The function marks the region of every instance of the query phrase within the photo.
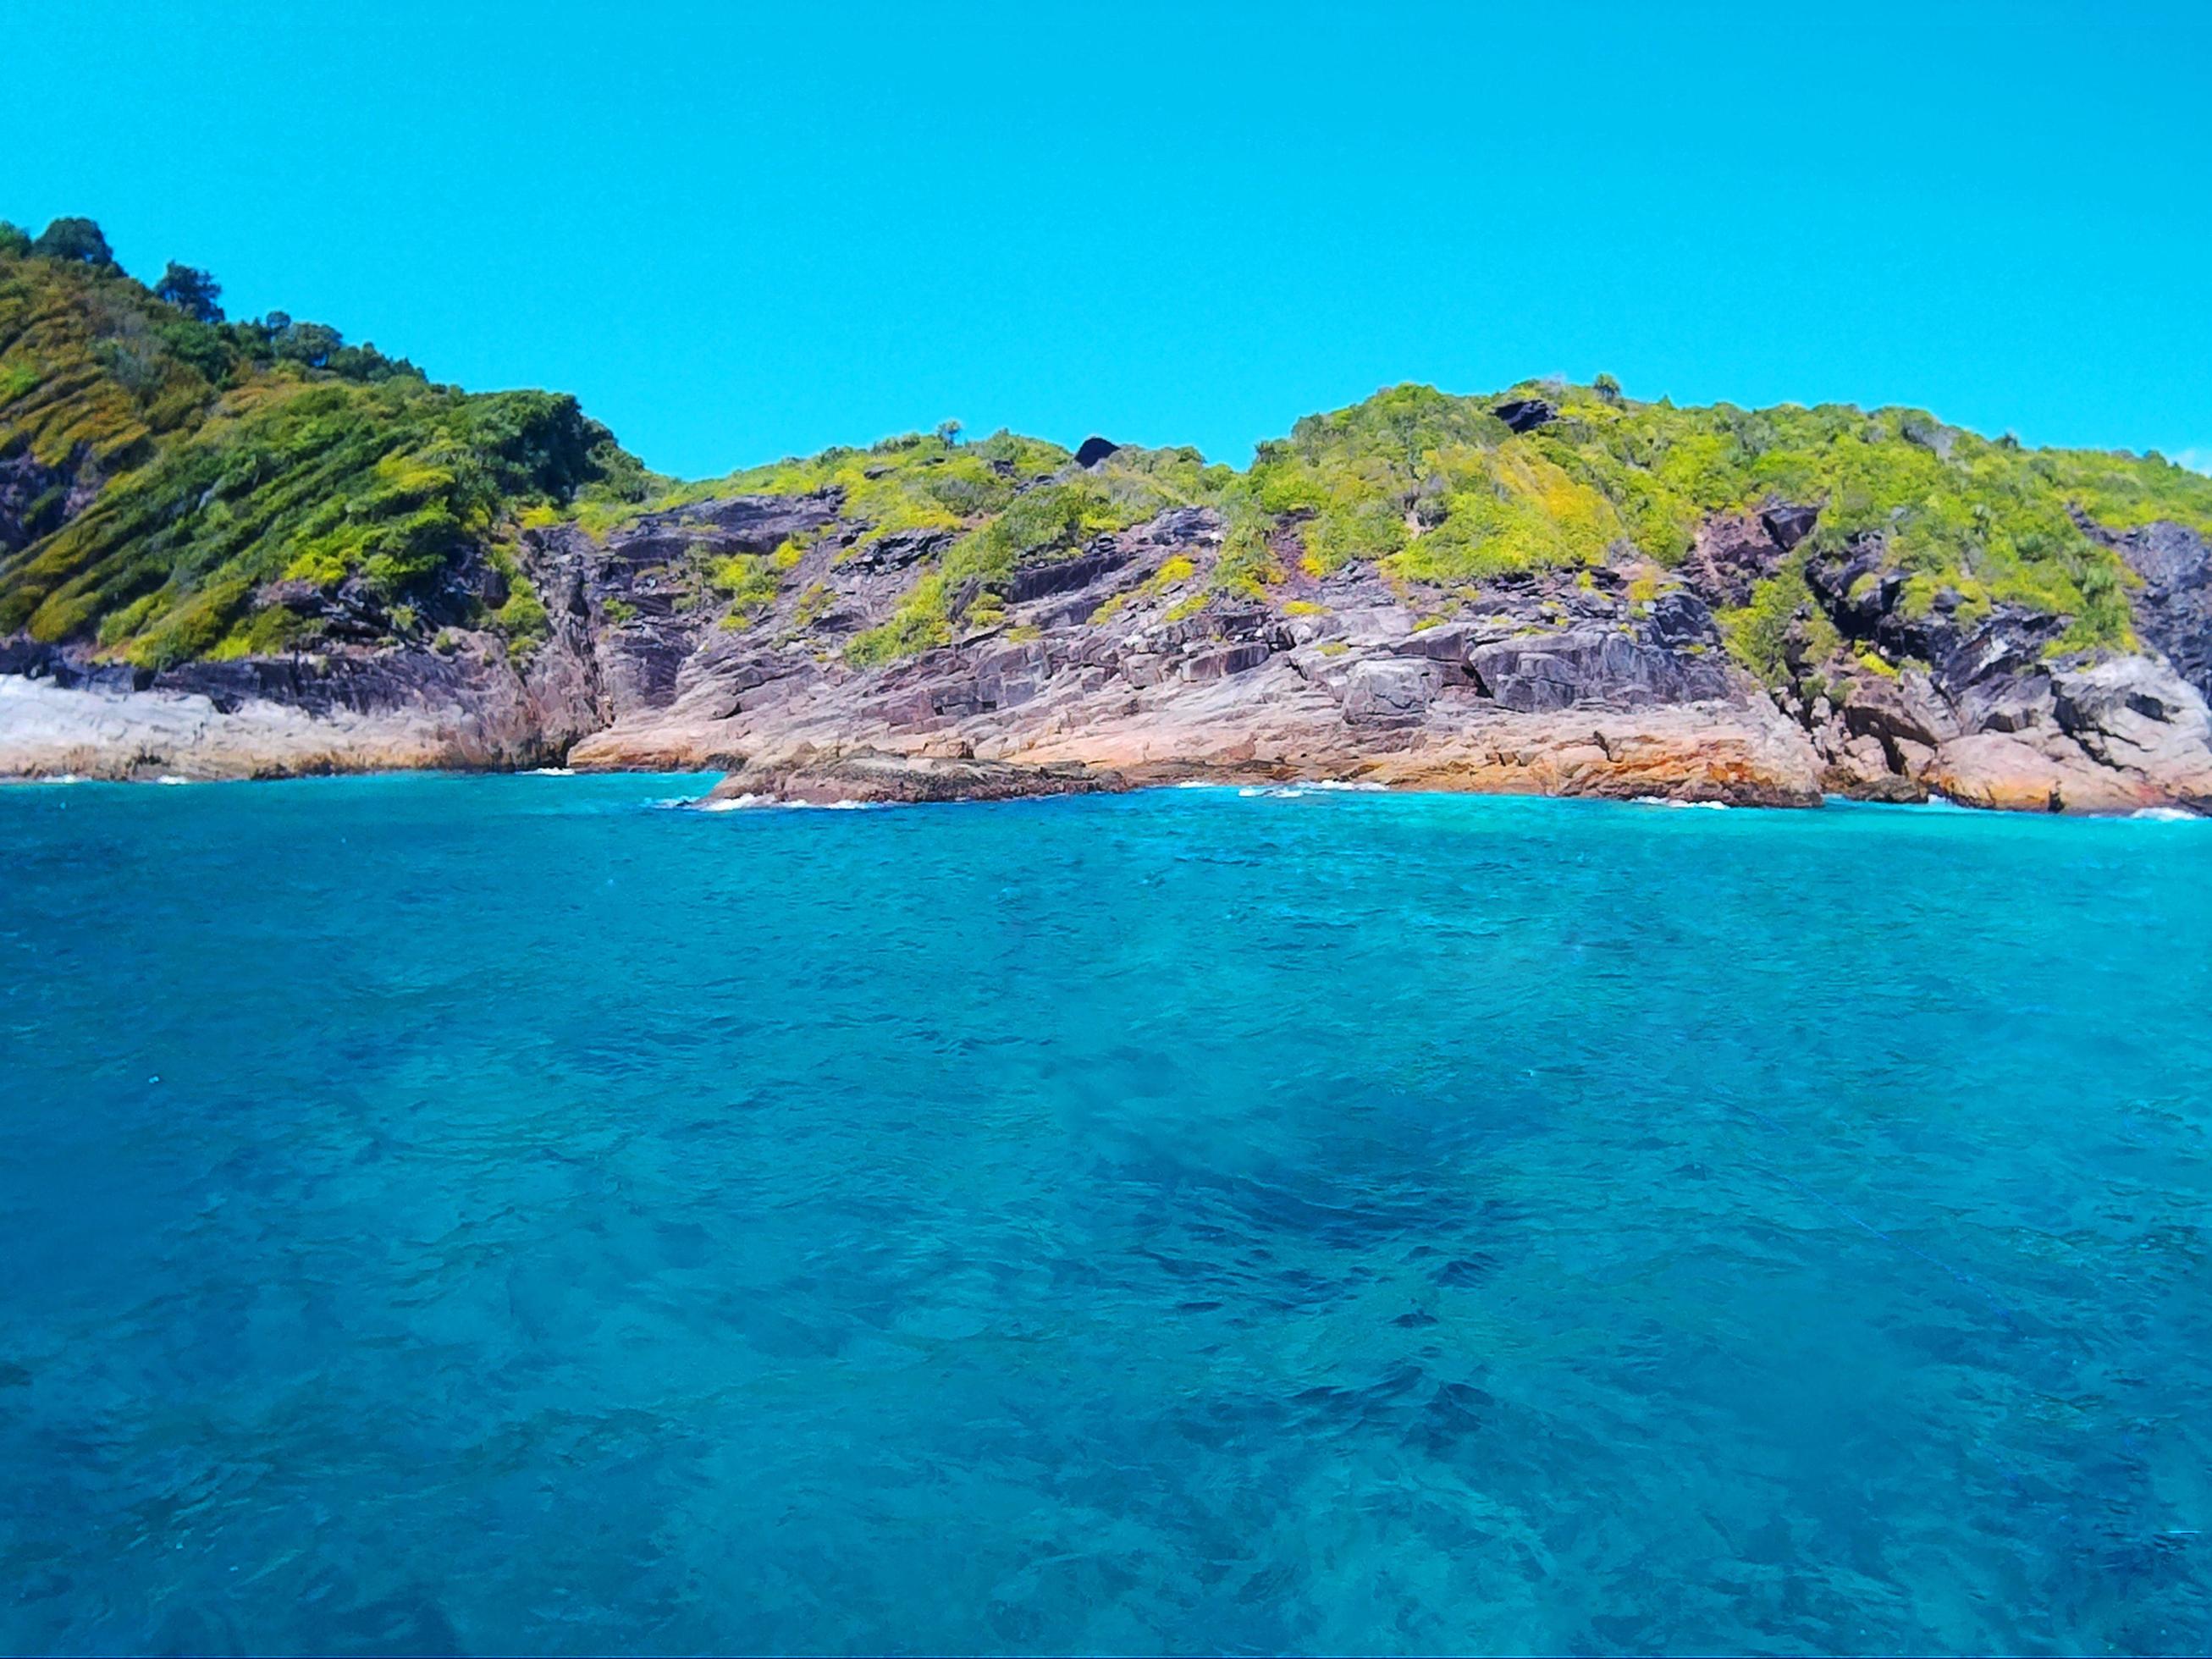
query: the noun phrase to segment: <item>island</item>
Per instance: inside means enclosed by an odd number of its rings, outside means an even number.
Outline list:
[[[241,778],[404,768],[719,769],[731,799],[930,800],[1102,790],[1177,781],[1291,781],[1787,806],[1843,797],[2070,812],[2212,811],[2212,480],[2153,454],[2033,448],[1903,408],[1680,406],[1631,397],[1613,380],[1531,381],[1478,397],[1406,384],[1294,424],[1238,470],[1188,448],[964,434],[956,423],[686,483],[652,471],[568,396],[533,391],[470,394],[312,321],[226,319],[209,273],[173,264],[150,288],[119,270],[93,222],[72,218],[32,235],[0,223],[0,777]]]

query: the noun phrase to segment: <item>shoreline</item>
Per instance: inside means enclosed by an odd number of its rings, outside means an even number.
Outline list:
[[[1086,768],[1079,763],[1036,766],[897,753],[861,747],[820,755],[811,765],[776,763],[770,778],[746,763],[587,764],[584,766],[459,763],[386,764],[354,756],[345,763],[288,769],[234,770],[191,775],[173,772],[0,772],[0,790],[106,784],[136,787],[268,784],[323,780],[392,778],[663,777],[696,780],[705,787],[696,799],[670,801],[672,808],[709,812],[963,805],[1078,795],[1124,795],[1175,790],[1231,791],[1254,797],[1342,793],[1593,801],[1668,809],[1748,809],[1798,812],[1840,807],[1912,808],[1934,812],[2132,821],[2212,821],[2212,812],[2180,805],[2154,804],[2059,811],[1954,799],[1935,791],[1911,799],[1877,792],[1825,791],[1804,799],[1748,791],[1735,798],[1632,792],[1618,787],[1546,789],[1513,779],[1452,782],[1448,776],[1387,780],[1254,763],[1170,761],[1125,770]]]
[[[1626,565],[1516,574],[1427,599],[1370,562],[1299,574],[1258,596],[1193,586],[1223,560],[1230,526],[1217,509],[1176,507],[1010,578],[1001,605],[896,649],[880,641],[937,542],[877,539],[830,495],[732,496],[592,538],[571,524],[523,531],[518,552],[552,604],[544,636],[526,648],[479,626],[135,667],[87,645],[0,638],[0,776],[249,778],[390,771],[725,771],[731,793],[812,800],[994,799],[1193,780],[1261,785],[1339,780],[1395,788],[1811,807],[1830,796],[1893,802],[1943,797],[1971,808],[2119,816],[2149,808],[2212,813],[2212,682],[2191,606],[2212,592],[2212,546],[2183,531],[2131,548],[2148,573],[2135,605],[2142,636],[2122,649],[2065,651],[2057,620],[2014,605],[1914,611],[1859,541],[1813,557],[1803,547],[1815,509],[1707,516],[1680,568],[1662,578]],[[1787,578],[1809,583],[1832,641],[1792,623],[1764,671],[1737,648],[1749,596]],[[781,571],[774,599],[722,615],[682,586],[722,559]]]
[[[1282,800],[1321,796],[1548,802],[1682,811],[1738,811],[1798,816],[1814,811],[1874,811],[1882,815],[2085,823],[2212,823],[2212,812],[2153,805],[2128,811],[2053,812],[1982,807],[1936,795],[1911,800],[1831,793],[1812,802],[1784,805],[1613,794],[1548,794],[1532,790],[1382,784],[1332,778],[1252,779],[1223,775],[1130,780],[1087,791],[1040,791],[1004,795],[953,795],[922,799],[771,797],[743,791],[719,795],[720,784],[732,775],[706,769],[420,767],[362,769],[256,776],[114,778],[0,775],[0,796],[15,790],[102,787],[142,790],[153,787],[240,787],[411,779],[484,780],[530,778],[713,780],[703,794],[656,802],[664,810],[719,816],[732,812],[801,812],[979,805],[1085,796],[1125,797],[1187,792]]]
[[[1835,799],[1894,803],[1944,797],[1964,808],[2124,817],[2146,809],[2212,813],[2212,728],[2199,694],[2142,659],[2075,674],[2057,718],[1942,733],[1925,745],[1893,734],[1910,716],[1880,704],[1850,711],[1894,749],[1904,770],[1847,763],[1762,690],[1737,677],[1695,698],[1589,696],[1546,708],[1509,705],[1469,684],[1425,684],[1416,704],[1376,711],[1321,678],[1294,652],[1263,655],[1243,669],[1135,686],[1089,665],[1039,665],[1041,684],[1001,691],[995,702],[963,707],[945,689],[999,683],[995,642],[981,641],[884,671],[804,672],[756,686],[713,675],[624,705],[555,701],[543,681],[575,668],[565,655],[488,684],[432,678],[403,652],[346,660],[283,684],[266,665],[243,663],[227,684],[125,690],[53,676],[0,673],[0,779],[171,782],[429,771],[494,775],[544,771],[724,774],[720,798],[914,802],[1108,792],[1186,781],[1256,787],[1336,783],[1385,789],[1806,808]],[[1425,672],[1426,660],[1376,656],[1363,669]]]

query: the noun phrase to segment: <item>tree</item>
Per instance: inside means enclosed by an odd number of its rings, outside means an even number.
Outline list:
[[[325,368],[332,356],[343,347],[343,337],[337,329],[315,322],[289,322],[275,344],[277,356],[313,368]]]
[[[94,220],[80,217],[64,217],[52,220],[34,243],[31,251],[42,257],[65,262],[80,262],[104,270],[115,268],[116,262],[100,228]]]
[[[0,220],[0,254],[21,255],[28,253],[33,247],[33,241],[27,232],[9,222]]]
[[[939,441],[948,446],[957,446],[959,442],[963,428],[962,422],[957,420],[948,420],[939,424],[935,434]]]
[[[221,286],[208,271],[172,261],[167,263],[164,274],[154,289],[155,297],[177,307],[195,321],[211,324],[222,321],[224,314],[219,304]]]

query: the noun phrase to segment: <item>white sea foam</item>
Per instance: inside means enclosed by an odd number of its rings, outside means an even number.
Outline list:
[[[2171,807],[2149,807],[2139,810],[2129,815],[2131,819],[2160,822],[2191,822],[2197,820],[2198,815],[2184,809]]]
[[[567,777],[576,775],[573,769],[556,767],[544,767],[530,769],[529,775]]]
[[[193,780],[173,775],[161,775],[155,781],[159,784],[167,786],[182,786],[190,784]]]
[[[1633,797],[1632,804],[1674,809],[1729,810],[1727,803],[1717,801],[1689,801],[1656,796]]]
[[[1240,797],[1294,799],[1312,793],[1383,793],[1387,787],[1372,781],[1323,779],[1242,786],[1237,791]],[[1177,787],[1212,787],[1185,784]]]
[[[820,802],[784,800],[771,794],[746,793],[719,799],[671,801],[661,804],[715,813],[741,811],[777,809],[796,811],[854,811],[871,809],[883,803],[856,799],[839,799]]]

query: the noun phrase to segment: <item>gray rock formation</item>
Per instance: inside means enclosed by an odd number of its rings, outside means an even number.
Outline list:
[[[2132,599],[2137,629],[2145,642],[2165,655],[2177,672],[2208,698],[2212,698],[2212,544],[2196,532],[2177,525],[2159,522],[2125,536],[2108,538],[2144,584]]]
[[[1945,592],[1922,615],[1905,606],[1905,579],[1887,567],[1878,544],[1863,544],[1808,560],[1807,584],[1847,643],[1875,647],[1886,660],[1912,664],[1893,676],[1854,674],[1843,703],[1797,710],[1824,757],[1830,787],[1883,799],[1917,799],[1931,791],[1974,805],[2102,812],[2160,805],[2212,808],[2212,738],[2203,696],[2164,657],[2143,654],[2087,659],[2066,653],[2060,619],[2002,605],[1977,614]],[[2164,592],[2166,604],[2196,597],[2184,576]],[[2197,563],[2197,580],[2212,574]]]
[[[1227,528],[1212,508],[1186,507],[1018,566],[988,618],[944,644],[878,666],[855,665],[848,643],[891,617],[945,532],[873,534],[829,493],[714,500],[641,519],[599,540],[569,525],[524,532],[522,562],[550,617],[547,639],[519,661],[495,637],[453,626],[399,647],[339,639],[313,653],[141,672],[22,641],[0,642],[0,774],[237,775],[397,765],[725,768],[730,795],[915,800],[1111,787],[1171,778],[1338,778],[1421,787],[1812,805],[1826,791],[1891,800],[1940,793],[1981,805],[2090,811],[2212,805],[2212,736],[2203,694],[2212,580],[2202,540],[2162,526],[2115,540],[2144,581],[2135,601],[2146,655],[2068,658],[2055,620],[2002,607],[1981,615],[1946,599],[1915,614],[1875,542],[1818,549],[1814,510],[1785,504],[1707,520],[1681,568],[1659,582],[1611,569],[1505,576],[1454,592],[1443,611],[1358,563],[1319,578],[1295,569],[1264,605],[1209,586]],[[1748,604],[1759,583],[1801,557],[1815,605],[1843,644],[1819,662],[1808,628],[1792,632],[1789,684],[1770,690],[1730,659],[1717,613]],[[738,554],[756,558],[764,587],[739,608],[706,574]],[[455,583],[484,602],[497,573],[462,569]]]

